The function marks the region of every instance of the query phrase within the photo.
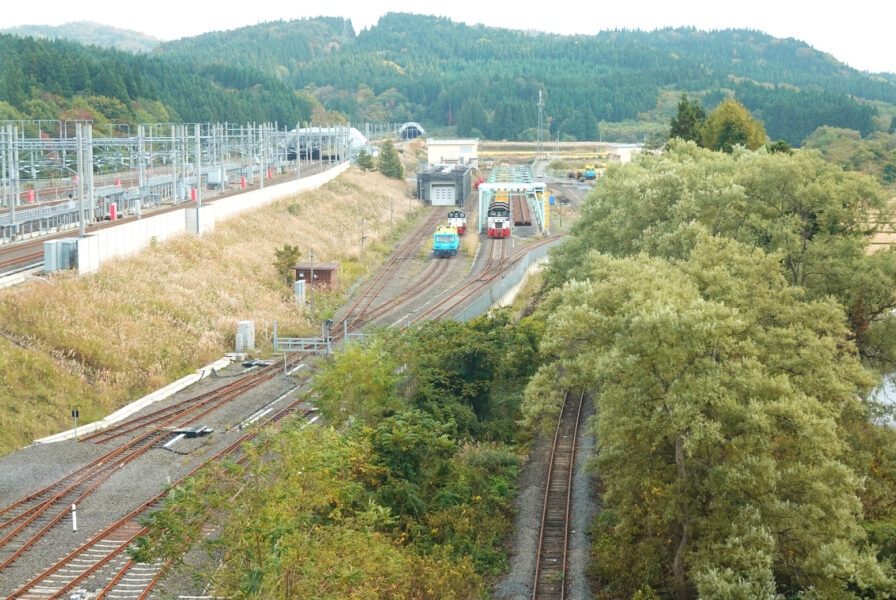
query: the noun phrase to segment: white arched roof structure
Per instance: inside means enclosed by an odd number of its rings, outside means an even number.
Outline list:
[[[399,139],[411,139],[425,135],[425,129],[418,122],[408,122],[403,124],[399,130]]]

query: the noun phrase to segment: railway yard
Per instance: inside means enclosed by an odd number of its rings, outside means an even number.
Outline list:
[[[313,406],[303,401],[315,359],[311,352],[296,351],[271,360],[232,364],[164,401],[155,403],[109,429],[74,440],[34,445],[0,459],[0,596],[12,598],[60,598],[86,590],[91,598],[133,598],[160,597],[158,574],[165,565],[134,565],[124,550],[144,530],[139,518],[157,506],[166,489],[210,461],[238,458],[240,444],[254,435],[253,422],[271,423],[286,418],[316,421]],[[481,236],[475,257],[432,260],[426,249],[434,227],[446,217],[440,207],[429,208],[397,245],[386,262],[357,287],[334,318],[331,343],[339,345],[345,331],[355,333],[371,327],[409,327],[428,319],[450,319],[512,269],[528,252],[559,240],[560,227],[553,224],[551,235],[492,239]],[[572,528],[562,516],[571,512],[545,493],[569,499],[587,495],[585,480],[573,481],[571,465],[576,459],[574,433],[580,420],[578,407],[558,424],[557,464],[542,472],[551,459],[533,461],[525,474],[512,570],[496,591],[496,597],[515,599],[520,588],[537,589],[536,598],[558,598],[557,574],[570,570],[569,586],[584,590],[584,516],[575,516]],[[588,189],[565,182],[557,186],[560,202],[575,211]],[[519,226],[532,223],[526,198],[520,194],[512,196]],[[475,191],[465,207],[470,225],[478,218]],[[580,566],[570,568],[553,562],[560,553],[566,561],[567,547]],[[538,521],[546,523],[540,534],[532,530],[533,511],[542,513]],[[536,583],[524,580],[540,567],[549,571]],[[17,256],[2,256],[0,260],[15,263]],[[546,485],[547,472],[559,480]],[[581,405],[585,397],[579,393],[575,400]],[[478,235],[472,226],[465,235]],[[19,258],[29,253],[18,250]]]

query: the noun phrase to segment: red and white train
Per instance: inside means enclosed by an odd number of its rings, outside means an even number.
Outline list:
[[[510,236],[510,207],[508,202],[504,200],[495,200],[490,203],[487,214],[487,235],[491,238],[504,238]],[[506,198],[505,194],[497,198]]]
[[[465,211],[459,210],[455,210],[448,213],[448,225],[456,229],[458,235],[463,235],[467,227]]]

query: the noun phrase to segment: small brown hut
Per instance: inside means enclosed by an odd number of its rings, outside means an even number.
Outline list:
[[[327,288],[334,287],[338,287],[339,283],[338,274],[340,263],[317,263],[304,262],[294,265],[296,281],[302,281],[311,282],[314,286]],[[313,273],[313,283],[312,280],[312,271]]]

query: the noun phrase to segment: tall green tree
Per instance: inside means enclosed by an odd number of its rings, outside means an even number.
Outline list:
[[[751,150],[755,150],[766,143],[766,132],[761,122],[754,118],[744,106],[735,100],[731,99],[726,99],[711,112],[700,130],[700,144],[707,148],[731,153],[735,146],[741,145]]]
[[[468,98],[462,104],[456,119],[457,135],[465,137],[470,135],[474,129],[482,132],[487,130],[488,126],[488,118],[481,102],[478,98]]]
[[[295,279],[295,272],[293,268],[301,255],[301,252],[298,245],[292,245],[286,244],[281,248],[275,250],[275,261],[273,264],[281,278],[287,285],[291,285]]]
[[[404,175],[404,171],[393,143],[391,139],[386,139],[380,148],[379,154],[377,158],[377,168],[379,172],[388,177],[396,179],[402,179]]]
[[[669,138],[680,138],[684,140],[699,142],[701,133],[701,129],[706,118],[706,114],[704,109],[701,105],[699,99],[695,99],[690,102],[687,98],[687,93],[683,91],[681,98],[678,104],[676,116],[671,118],[670,125]]]
[[[30,93],[28,82],[20,66],[12,59],[8,57],[0,81],[0,97],[13,106],[20,109],[24,108],[25,102],[29,99]]]
[[[376,169],[376,166],[372,158],[364,148],[359,153],[357,159],[357,164],[359,168],[363,171],[371,171]]]
[[[847,173],[806,151],[794,154],[736,151],[733,155],[697,148],[692,142],[672,141],[663,156],[646,156],[626,167],[609,169],[583,210],[582,218],[574,225],[570,239],[555,253],[551,268],[558,282],[573,278],[592,249],[620,256],[646,254],[670,258],[685,258],[692,248],[697,232],[728,237],[781,256],[780,266],[789,283],[803,288],[811,300],[834,296],[847,313],[849,322],[864,358],[884,369],[896,365],[896,356],[885,348],[896,346],[896,340],[890,337],[887,315],[896,305],[892,290],[896,288],[896,251],[867,252],[871,237],[893,219],[882,189],[872,178]]]
[[[594,554],[598,574],[613,598],[628,598],[649,588],[666,598],[775,598],[779,593],[829,598],[885,597],[895,591],[892,567],[877,560],[862,528],[861,477],[848,466],[845,423],[860,422],[867,414],[859,399],[874,379],[860,365],[841,309],[832,299],[804,302],[802,289],[788,284],[780,270],[777,256],[737,242],[701,234],[684,261],[639,257],[617,259],[591,252],[574,280],[551,292],[542,309],[547,325],[541,348],[544,355],[554,357],[530,382],[524,407],[525,419],[535,422],[557,414],[559,388],[593,389],[598,413],[592,429],[599,448],[596,472],[602,480],[604,514],[597,523]]]
[[[378,338],[367,345],[350,344],[330,362],[330,366],[315,377],[315,386],[320,392],[318,405],[329,423],[339,425],[350,419],[372,426],[385,417],[399,410],[406,405],[396,391],[396,387],[401,378],[398,374],[399,368],[392,356],[383,338]]]

